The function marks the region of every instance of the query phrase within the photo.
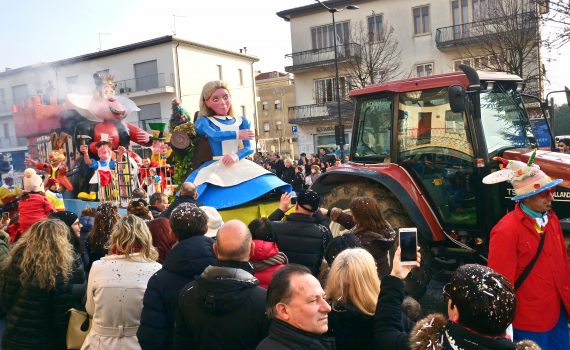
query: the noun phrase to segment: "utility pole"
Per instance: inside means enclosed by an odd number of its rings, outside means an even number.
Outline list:
[[[174,37],[176,34],[176,20],[177,16],[179,18],[186,18],[186,16],[180,16],[175,14],[171,15],[173,16],[173,29],[172,33]]]

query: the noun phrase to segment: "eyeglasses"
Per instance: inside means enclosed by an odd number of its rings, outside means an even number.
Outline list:
[[[548,189],[538,193],[537,195],[541,197],[542,198],[548,199],[553,197],[555,193],[555,188],[552,188]]]

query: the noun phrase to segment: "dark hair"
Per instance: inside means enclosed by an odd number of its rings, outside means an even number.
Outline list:
[[[88,234],[89,246],[90,251],[105,254],[106,250],[105,246],[109,239],[113,226],[117,223],[120,218],[117,207],[112,202],[103,202],[97,207],[92,228],[91,229]]]
[[[87,207],[82,210],[81,214],[82,218],[84,216],[89,217],[93,217],[95,216],[97,212],[96,208],[91,207]]]
[[[271,221],[267,218],[259,218],[255,219],[249,223],[248,227],[251,233],[253,239],[257,240],[261,240],[271,242],[276,242],[276,238]]]
[[[133,189],[131,197],[134,199],[134,198],[138,198],[145,199],[146,201],[147,195],[146,191],[140,188]]]
[[[324,253],[324,257],[327,262],[330,267],[337,256],[343,251],[350,248],[354,248],[361,247],[362,245],[359,239],[352,233],[345,233],[344,235],[338,236],[334,238],[327,246]]]
[[[163,198],[168,197],[167,195],[161,192],[155,192],[150,196],[149,201],[149,202],[152,206],[154,203],[161,202]]]
[[[295,264],[289,264],[276,271],[267,289],[266,306],[266,314],[268,318],[275,318],[275,307],[279,302],[287,303],[291,300],[292,292],[290,282],[291,276],[298,275],[311,274],[311,271],[306,266]]]
[[[201,209],[190,203],[180,203],[172,212],[170,218],[170,225],[178,240],[181,241],[190,237],[195,236],[203,235],[207,232],[208,226],[207,227],[208,219],[207,214]]]
[[[498,336],[503,334],[508,326],[513,321],[515,313],[515,291],[506,278],[489,267],[475,264],[467,264],[459,267],[453,274],[450,283],[444,287],[444,293],[459,310],[459,323],[480,333],[491,336]]]
[[[149,212],[150,214],[150,210],[149,210],[145,199],[141,198],[133,198],[128,204],[127,210],[128,214],[131,214],[136,216],[144,220],[149,219],[150,219]]]

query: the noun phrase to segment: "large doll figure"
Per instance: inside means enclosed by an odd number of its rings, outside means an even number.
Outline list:
[[[207,162],[190,174],[186,181],[193,182],[197,187],[199,200],[205,205],[221,209],[236,206],[250,201],[276,189],[286,192],[291,191],[291,186],[260,166],[244,158],[253,153],[251,146],[251,140],[255,134],[250,129],[250,122],[243,116],[234,116],[230,93],[226,83],[222,81],[212,81],[205,84],[200,99],[200,117],[196,120],[195,128],[198,135],[207,137],[213,154],[213,160]],[[240,140],[243,144],[243,148],[239,149]]]
[[[93,200],[97,199],[97,192],[99,192],[102,198],[98,199],[102,201],[108,201],[113,199],[114,195],[113,180],[111,170],[115,170],[116,164],[112,158],[113,152],[111,149],[111,144],[106,141],[101,141],[97,143],[97,153],[100,160],[92,160],[89,156],[88,146],[84,145],[80,145],[80,151],[84,156],[84,162],[95,171],[89,182],[90,186],[90,192],[88,193],[82,192],[78,194],[78,199]],[[119,152],[124,151],[123,147],[119,145]]]

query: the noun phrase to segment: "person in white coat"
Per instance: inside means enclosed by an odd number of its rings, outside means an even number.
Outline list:
[[[143,220],[133,215],[128,215],[119,220],[112,231],[109,243],[109,254],[93,264],[88,280],[86,310],[93,317],[90,331],[81,349],[104,349],[122,350],[141,349],[136,335],[140,321],[144,295],[148,281],[153,274],[162,267],[157,261],[158,253],[152,245],[152,236]]]

